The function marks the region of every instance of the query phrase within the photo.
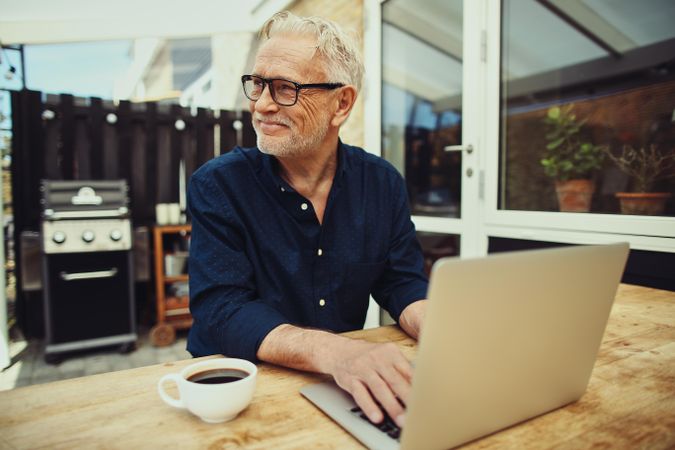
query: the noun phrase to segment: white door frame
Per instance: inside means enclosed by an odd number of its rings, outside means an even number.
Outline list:
[[[364,147],[366,151],[381,156],[381,33],[381,17],[380,0],[365,0],[363,6],[364,21],[363,48],[363,56],[365,71],[365,75],[361,94],[363,99],[364,107],[363,121],[364,137]],[[379,306],[371,296],[364,326],[365,329],[380,326],[381,322]]]
[[[11,360],[9,350],[8,316],[7,311],[7,305],[5,279],[5,262],[4,242],[0,244],[0,370],[4,369],[10,365]],[[3,210],[4,208],[2,195],[0,195],[0,225],[2,232],[2,238],[4,241],[4,215]],[[0,192],[2,192],[2,177],[0,177]]]

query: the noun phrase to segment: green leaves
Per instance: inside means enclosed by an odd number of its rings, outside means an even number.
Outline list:
[[[547,144],[546,148],[549,150],[553,150],[557,148],[565,142],[565,137],[560,137]]]
[[[588,178],[593,170],[599,169],[604,158],[604,146],[596,146],[589,142],[582,142],[579,135],[587,119],[577,121],[577,116],[573,112],[573,105],[569,104],[561,107],[555,106],[548,109],[547,114],[543,121],[548,127],[548,131],[545,135],[547,142],[544,159],[539,160],[547,175],[562,181],[574,178]]]
[[[547,113],[548,118],[555,121],[559,119],[560,115],[560,108],[556,106],[557,107],[550,107]]]

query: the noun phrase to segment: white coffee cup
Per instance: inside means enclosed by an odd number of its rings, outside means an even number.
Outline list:
[[[163,203],[159,203],[161,204],[156,204],[156,221],[158,225],[165,225],[169,224],[169,204]]]
[[[170,203],[172,204],[168,204],[168,220],[170,224],[174,224],[175,225],[180,224],[181,216],[181,212],[180,205],[177,203]]]
[[[186,367],[178,373],[168,374],[159,379],[158,391],[161,398],[172,407],[187,409],[205,422],[216,423],[228,421],[234,418],[250,404],[255,388],[257,376],[257,369],[255,365],[247,360],[232,358],[216,358],[195,363]],[[179,398],[175,399],[165,392],[164,383],[170,380],[178,385]],[[214,376],[230,376],[238,379],[234,381],[203,384],[206,381],[214,382]]]

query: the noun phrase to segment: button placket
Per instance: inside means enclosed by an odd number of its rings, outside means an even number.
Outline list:
[[[315,292],[316,298],[316,307],[320,316],[324,318],[328,317],[331,308],[328,304],[328,300],[330,295],[330,278],[327,265],[328,261],[325,255],[323,245],[325,242],[323,234],[325,230],[323,226],[321,226],[315,249],[315,261],[314,270],[316,271],[315,284],[316,288]]]

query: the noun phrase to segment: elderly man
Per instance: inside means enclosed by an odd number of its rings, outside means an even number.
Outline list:
[[[377,344],[348,338],[334,333],[363,328],[370,295],[414,338],[418,336],[426,305],[427,279],[423,270],[423,259],[410,217],[404,180],[388,162],[339,140],[338,132],[353,108],[364,70],[355,42],[332,22],[318,18],[300,18],[286,12],[275,15],[263,26],[260,45],[251,74],[241,77],[257,137],[257,148],[238,148],[205,164],[192,177],[189,189],[189,210],[193,221],[190,255],[190,305],[194,321],[188,340],[188,350],[195,356],[219,353],[332,375],[338,385],[350,393],[374,423],[384,419],[378,404],[401,425],[412,376],[411,365],[395,344]]]

